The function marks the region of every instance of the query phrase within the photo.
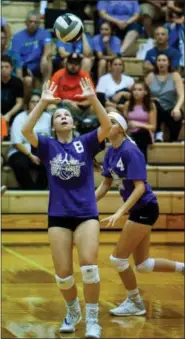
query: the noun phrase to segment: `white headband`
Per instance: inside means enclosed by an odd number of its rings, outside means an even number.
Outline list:
[[[112,112],[108,113],[108,116],[111,118],[115,119],[120,125],[123,129],[125,131],[127,131],[128,126],[126,121],[125,118],[118,113],[116,112]]]

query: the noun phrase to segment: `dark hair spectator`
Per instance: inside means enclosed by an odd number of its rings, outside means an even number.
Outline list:
[[[132,138],[143,153],[145,157],[147,163],[147,151],[148,145],[154,143],[154,134],[156,127],[156,108],[151,98],[150,88],[143,82],[137,81],[130,90],[131,95],[129,101],[125,103],[124,108],[124,115],[128,122],[129,133]]]
[[[41,96],[41,93],[33,91],[29,99],[26,110],[17,115],[17,117],[15,118],[11,128],[11,142],[12,146],[8,154],[8,161],[11,167],[13,168],[16,178],[21,189],[30,190],[43,189],[47,189],[47,182],[46,171],[44,166],[38,157],[32,154],[31,150],[31,146],[26,139],[22,136],[21,130],[24,124],[27,119],[28,115],[38,103]],[[51,135],[51,115],[45,112],[44,112],[35,126],[34,132],[45,135]]]
[[[102,19],[110,22],[114,25],[116,34],[122,41],[121,51],[124,56],[129,48],[139,36],[141,32],[141,27],[138,22],[137,22],[139,18],[140,12],[139,4],[137,0],[135,1],[130,0],[128,1],[117,0],[111,1],[108,0],[104,1],[98,1],[97,8],[99,15]]]
[[[100,24],[100,34],[94,36],[93,40],[94,46],[94,52],[95,52],[98,59],[98,78],[104,74],[108,71],[108,65],[109,61],[113,59],[116,55],[121,55],[121,49],[120,51],[121,45],[121,41],[119,38],[112,34],[112,26],[110,22],[106,21],[105,21]]]
[[[121,57],[115,57],[114,59],[110,61],[111,65],[110,68],[110,72],[100,77],[96,88],[96,91],[100,99],[100,95],[104,97],[105,105],[107,112],[109,112],[113,110],[115,111],[122,112],[123,110],[123,106],[126,100],[128,100],[130,96],[129,90],[134,83],[134,79],[131,77],[124,74],[124,67],[123,62]],[[102,99],[102,105],[103,103],[103,97]]]
[[[152,94],[153,100],[154,98],[157,110],[157,122],[156,137],[156,141],[163,141],[163,134],[161,128],[162,123],[165,123],[167,125],[169,132],[169,142],[177,141],[179,133],[181,128],[182,122],[182,111],[181,111],[184,101],[184,88],[182,79],[179,73],[171,71],[172,70],[169,57],[164,54],[158,54],[156,61],[156,71],[149,74],[146,78],[146,82],[149,86]]]

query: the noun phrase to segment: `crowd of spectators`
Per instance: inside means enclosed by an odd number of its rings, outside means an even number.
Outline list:
[[[73,133],[77,135],[82,134],[96,127],[98,123],[91,106],[87,100],[81,100],[74,95],[81,93],[79,82],[82,77],[88,77],[96,90],[97,95],[108,112],[116,111],[122,114],[128,121],[128,132],[144,154],[147,163],[147,146],[154,142],[164,141],[161,125],[165,123],[169,131],[169,142],[177,141],[182,124],[184,97],[183,81],[184,71],[184,22],[183,1],[179,0],[169,1],[137,0],[133,1],[113,0],[93,1],[94,6],[89,5],[88,0],[80,10],[75,6],[76,1],[68,0],[66,11],[72,11],[80,16],[80,11],[84,19],[84,12],[86,16],[94,20],[95,33],[93,36],[85,30],[80,40],[72,43],[64,43],[60,41],[48,30],[39,26],[44,16],[48,1],[40,1],[40,11],[30,11],[25,18],[25,28],[12,36],[11,26],[5,18],[1,17],[1,68],[2,72],[1,83],[2,92],[1,97],[1,140],[10,140],[12,146],[8,156],[8,163],[13,169],[20,187],[27,189],[37,189],[47,187],[42,165],[39,160],[31,154],[31,150],[21,134],[21,127],[27,115],[39,99],[43,82],[51,78],[58,86],[56,95],[62,98],[62,105],[70,110],[74,117],[76,129]],[[139,37],[145,40],[145,50],[141,57],[143,65],[143,76],[139,79],[128,75],[124,65],[124,58]],[[50,133],[50,118],[57,105],[49,105],[35,128],[38,133]],[[28,169],[33,170],[37,169],[37,177],[34,181]]]

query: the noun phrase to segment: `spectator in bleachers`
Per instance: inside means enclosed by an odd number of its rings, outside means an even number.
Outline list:
[[[104,20],[111,22],[114,26],[116,30],[116,34],[122,41],[121,51],[123,55],[139,36],[141,32],[141,25],[137,22],[140,16],[140,10],[139,6],[138,1],[133,1],[131,0],[127,1],[117,0],[111,1],[112,0],[102,1],[98,1],[97,8],[99,12],[99,16]]]
[[[20,57],[19,53],[15,52],[8,48],[8,43],[7,34],[3,27],[2,29],[1,27],[1,55],[7,55],[11,57],[13,65],[13,68],[12,75],[14,75],[22,79],[22,66]]]
[[[6,33],[7,39],[8,40],[10,39],[12,34],[11,31],[11,27],[10,25],[5,18],[1,16],[1,28],[3,28]]]
[[[178,136],[181,128],[182,122],[182,114],[181,110],[183,106],[184,100],[184,88],[182,79],[179,73],[172,70],[172,65],[168,56],[164,54],[161,54],[157,56],[154,72],[150,73],[146,78],[146,82],[150,88],[153,99],[155,99],[155,102],[157,110],[157,122],[156,137],[156,141],[163,141],[163,134],[161,130],[161,124],[164,123],[167,125],[169,132],[169,141],[173,142],[178,140]]]
[[[26,139],[22,136],[21,130],[24,124],[27,119],[28,114],[30,113],[40,100],[41,94],[35,91],[32,94],[28,103],[27,109],[19,114],[15,118],[11,128],[11,142],[12,146],[8,154],[8,161],[9,165],[13,168],[15,175],[21,189],[30,190],[43,189],[47,189],[47,182],[46,171],[44,166],[41,162],[39,158],[31,153],[31,146]],[[34,128],[34,132],[45,135],[51,135],[51,115],[45,112],[44,111],[40,118],[36,124]],[[30,172],[34,170],[36,172],[36,176],[35,181],[32,173]]]
[[[185,67],[184,54],[184,32],[185,26],[184,5],[184,1],[179,0],[175,0],[173,1],[169,1],[167,4],[167,14],[166,18],[167,22],[165,25],[169,32],[169,46],[175,48],[179,50],[181,55],[180,64],[180,65],[183,69]]]
[[[154,133],[156,129],[156,107],[154,103],[151,99],[151,95],[149,87],[143,82],[139,81],[132,86],[131,90],[131,96],[129,100],[125,103],[124,108],[124,115],[128,122],[128,130],[130,135],[144,155],[147,163],[147,151],[148,145],[154,143]]]
[[[149,73],[153,71],[157,56],[161,53],[166,54],[171,60],[173,69],[177,69],[179,67],[180,57],[180,52],[176,49],[172,47],[169,46],[168,41],[169,36],[168,35],[168,31],[165,27],[161,26],[160,26],[155,29],[155,31],[156,47],[153,48],[147,52],[145,59],[144,68],[145,72]]]
[[[20,112],[23,106],[23,100],[24,94],[23,87],[23,83],[20,79],[16,77],[11,74],[13,69],[12,61],[11,57],[5,55],[1,57],[1,113],[8,124],[11,125],[15,115],[19,112]]]
[[[73,53],[79,54],[82,58],[82,69],[90,73],[93,65],[93,41],[91,36],[87,33],[83,33],[81,39],[75,42],[69,43],[65,43],[59,40],[58,39],[56,43],[57,51],[56,61],[58,65],[58,68],[61,68],[61,66],[65,67],[66,59],[67,61],[67,56]]]
[[[114,35],[112,35],[112,30],[111,23],[109,22],[102,22],[100,26],[100,34],[94,36],[93,40],[94,46],[94,52],[95,52],[98,59],[98,78],[103,75],[108,71],[108,62],[113,59],[116,55],[121,55],[121,49],[120,51],[121,45],[121,40],[117,37]]]
[[[51,77],[52,71],[52,65],[51,58],[52,54],[51,39],[52,41],[51,34],[46,29],[40,28],[40,13],[36,11],[31,11],[27,13],[26,22],[26,29],[22,30],[14,35],[12,41],[12,50],[20,54],[21,61],[23,65],[24,88],[25,90],[25,99],[27,100],[34,85],[33,81],[35,77],[43,82],[47,80]]]
[[[162,0],[140,0],[140,9],[141,19],[144,29],[145,37],[148,38],[153,38],[153,31],[155,22],[162,19],[164,20],[165,19],[165,15],[167,2]]]
[[[129,90],[134,83],[134,79],[131,77],[124,74],[124,67],[123,62],[121,57],[115,57],[111,62],[111,69],[110,73],[108,73],[100,77],[96,88],[96,91],[100,99],[100,95],[104,97],[105,105],[107,112],[114,110],[122,113],[124,104],[130,97],[130,93]]]
[[[169,1],[167,5],[167,9],[166,18],[167,23],[165,25],[169,32],[169,46],[174,48],[179,49],[179,42],[181,34],[181,30],[184,30],[184,4],[182,1],[176,0],[174,1]]]
[[[52,80],[58,87],[56,93],[55,91],[55,96],[60,97],[65,105],[71,112],[74,118],[76,117],[83,118],[88,117],[91,112],[91,107],[90,103],[87,99],[81,98],[74,96],[77,94],[81,94],[80,79],[85,77],[89,79],[92,85],[93,84],[92,80],[88,72],[82,70],[82,60],[81,55],[74,53],[68,55],[66,63],[65,68],[59,70],[53,75]]]

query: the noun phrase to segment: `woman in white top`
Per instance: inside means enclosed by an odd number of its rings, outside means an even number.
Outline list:
[[[104,75],[100,77],[96,88],[96,92],[100,98],[100,93],[104,95],[105,99],[105,105],[107,112],[113,111],[120,112],[122,113],[124,102],[130,98],[129,88],[130,89],[134,83],[134,79],[132,77],[128,76],[123,73],[124,69],[124,67],[123,62],[121,57],[115,57],[111,62],[111,72]]]
[[[10,139],[12,146],[8,154],[8,161],[9,165],[13,168],[17,181],[21,189],[30,190],[43,189],[47,189],[47,182],[46,171],[43,164],[41,164],[40,159],[36,156],[31,153],[31,146],[21,133],[21,130],[24,124],[27,119],[28,115],[33,109],[39,101],[41,96],[38,92],[33,92],[28,103],[28,109],[18,114],[14,120],[11,129],[11,139]],[[44,112],[38,121],[34,129],[36,133],[47,135],[51,135],[51,117],[48,113]],[[32,170],[36,175],[35,180],[33,180]]]

